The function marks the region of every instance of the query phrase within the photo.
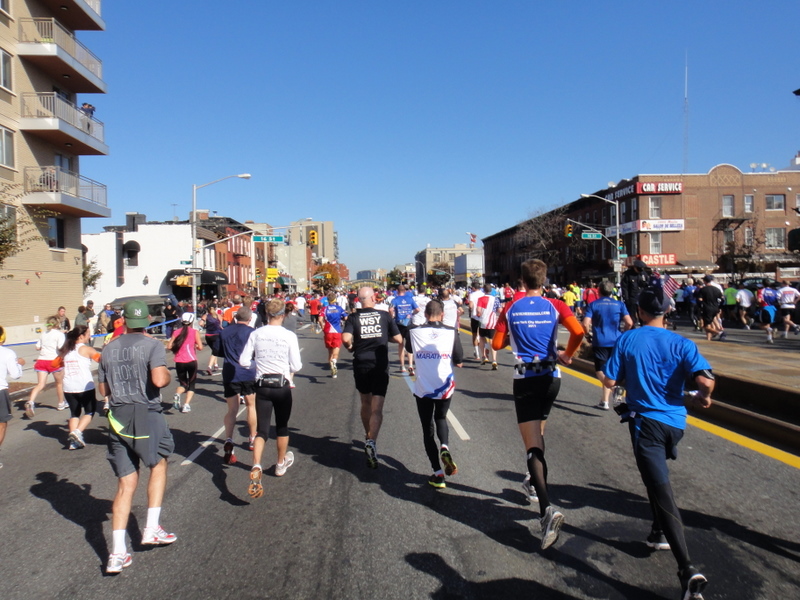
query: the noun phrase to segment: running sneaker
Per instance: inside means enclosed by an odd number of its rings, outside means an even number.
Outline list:
[[[488,360],[485,358],[483,358],[481,364],[482,366],[487,364]]]
[[[542,534],[541,541],[541,549],[545,550],[556,542],[559,536],[560,529],[563,524],[564,519],[564,515],[550,506],[545,511],[544,515],[540,519],[540,525]]]
[[[192,410],[190,405],[188,404],[184,404],[181,409],[180,412],[183,413],[188,413]]]
[[[180,394],[175,393],[173,397],[173,408],[178,411],[180,411],[182,407],[181,406],[181,401]]]
[[[249,437],[248,446],[250,451],[252,451],[254,450],[254,446],[255,436],[251,436]]]
[[[132,556],[128,553],[123,554],[110,554],[106,569],[106,573],[111,574],[120,573],[123,568],[129,567],[132,563]]]
[[[413,377],[415,374],[415,367],[410,365],[408,368],[408,374]]]
[[[684,569],[677,572],[681,583],[682,593],[681,600],[703,600],[702,592],[707,584],[707,580],[694,566],[690,565]]]
[[[262,471],[261,467],[259,465],[255,465],[251,470],[250,475],[250,483],[248,487],[248,494],[255,499],[261,497],[263,494],[263,487],[261,483]]]
[[[447,476],[452,476],[458,473],[458,469],[448,449],[441,449],[440,456],[442,461],[445,467],[444,471]]]
[[[294,456],[292,452],[288,451],[285,455],[284,462],[276,464],[275,471],[275,475],[279,477],[283,476],[286,472],[289,467],[291,467],[294,461]]]
[[[174,543],[179,538],[173,533],[167,533],[160,525],[155,527],[145,527],[142,536],[142,545],[166,545]]]
[[[27,401],[25,404],[25,416],[29,419],[33,419],[35,416],[35,403],[32,401]]]
[[[234,445],[233,441],[229,438],[224,445],[224,451],[223,464],[234,464],[238,461],[234,453]]]
[[[446,488],[445,477],[444,475],[433,474],[428,480],[429,485],[434,487],[440,489]]]
[[[663,532],[655,529],[652,529],[650,533],[646,539],[646,545],[650,548],[656,550],[670,550],[670,546]]]
[[[609,410],[609,406],[608,402],[602,401],[597,405],[597,408],[599,408],[603,410]]]
[[[332,362],[330,364],[331,373],[331,377],[333,378],[337,378],[338,369],[337,368],[336,363]]]
[[[377,454],[376,445],[374,440],[368,439],[365,443],[365,451],[367,458],[367,465],[369,468],[376,469],[378,468],[378,459]]]
[[[209,376],[213,376],[213,371],[212,369],[208,369],[206,372],[207,375]]]
[[[58,404],[57,409],[58,411],[62,411],[68,408],[69,408],[69,404],[65,401],[63,401]]]
[[[531,478],[529,473],[526,473],[525,479],[522,483],[522,487],[525,493],[526,497],[530,503],[538,503],[538,496],[536,492],[535,488],[531,483]]]
[[[79,430],[75,430],[69,433],[69,440],[74,443],[77,448],[82,448],[86,445],[82,434]]]
[[[71,438],[68,443],[68,450],[72,451],[73,450],[77,450],[79,447]]]
[[[719,334],[718,341],[723,341],[726,339],[727,335],[728,334],[724,331],[723,331]]]
[[[492,367],[490,368],[494,371],[498,370],[498,364],[496,362],[492,362]]]

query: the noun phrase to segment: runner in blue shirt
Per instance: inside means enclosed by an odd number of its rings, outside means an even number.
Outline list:
[[[395,320],[403,340],[405,340],[412,316],[420,310],[411,293],[406,293],[406,287],[400,284],[397,289],[397,295],[391,301],[389,308],[390,315]],[[400,341],[398,349],[400,362],[401,372],[406,372],[405,363],[406,355],[408,356],[409,372],[413,376],[413,354],[405,352],[404,341]]]
[[[329,364],[332,378],[337,378],[337,362],[342,341],[341,334],[343,330],[343,324],[347,317],[347,313],[336,301],[336,294],[332,292],[326,297],[327,303],[322,312],[324,342],[325,346],[328,350],[329,358]]]
[[[691,563],[686,545],[683,524],[673,494],[666,460],[677,458],[677,445],[683,435],[686,424],[686,405],[701,408],[710,407],[714,381],[710,365],[700,354],[695,343],[663,328],[663,316],[670,303],[660,287],[645,289],[638,298],[638,315],[644,326],[624,333],[618,340],[606,365],[604,386],[611,388],[624,380],[627,391],[627,402],[614,407],[624,422],[628,422],[636,463],[646,488],[654,518],[651,532],[646,542],[649,547],[658,550],[671,549],[679,567],[678,574],[684,599],[701,599],[707,580]],[[699,390],[695,395],[684,396],[684,381],[692,377]]]
[[[585,313],[582,323],[585,331],[592,334],[592,344],[596,377],[602,382],[604,378],[605,364],[610,356],[615,343],[621,334],[620,328],[621,324],[627,330],[633,328],[633,322],[624,303],[612,298],[614,283],[605,280],[599,287],[600,298],[588,304]],[[604,410],[609,410],[609,401],[611,390],[603,386],[601,401],[598,407]]]

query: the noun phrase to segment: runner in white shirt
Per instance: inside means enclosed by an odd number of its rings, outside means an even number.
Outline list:
[[[468,298],[468,302],[470,313],[470,322],[472,337],[472,341],[474,357],[476,360],[480,360],[479,345],[479,339],[480,317],[476,314],[477,308],[477,300],[485,294],[477,283],[472,285],[472,290],[469,294]]]
[[[266,308],[269,324],[253,331],[240,355],[239,364],[248,369],[255,358],[257,371],[256,378],[256,403],[257,429],[248,494],[255,499],[263,495],[261,457],[269,435],[272,413],[274,407],[276,424],[277,461],[274,475],[282,477],[294,461],[293,452],[287,451],[289,439],[288,423],[292,408],[292,394],[290,384],[290,375],[300,370],[302,365],[297,335],[282,327],[285,314],[285,303],[276,297],[268,302]]]
[[[82,434],[91,421],[97,409],[97,402],[95,389],[94,376],[91,366],[93,361],[99,363],[101,354],[89,345],[90,331],[88,327],[82,325],[76,327],[67,333],[65,344],[59,351],[59,357],[63,363],[64,369],[64,387],[65,399],[69,405],[70,415],[68,419],[69,441],[68,450],[83,449],[86,445]]]
[[[295,306],[297,307],[298,313],[301,318],[304,317],[305,312],[306,300],[303,295],[297,294],[294,300]]]
[[[787,338],[790,327],[796,336],[800,331],[800,327],[792,321],[792,315],[795,309],[796,304],[800,298],[800,292],[783,280],[783,286],[778,290],[779,298],[778,300],[780,309],[779,312],[782,319],[783,327],[782,338]]]
[[[738,316],[745,329],[750,330],[750,320],[753,310],[754,296],[752,292],[745,287],[743,283],[740,282],[738,286],[738,290],[735,297],[738,305]]]
[[[22,375],[22,367],[25,363],[25,359],[17,357],[14,351],[3,346],[6,336],[4,328],[0,326],[0,446],[2,446],[7,426],[7,422],[12,418],[10,397],[8,393],[8,378],[19,379]],[[0,468],[2,468],[2,463],[0,463]]]
[[[446,326],[458,329],[460,316],[464,313],[462,312],[460,298],[456,295],[451,294],[451,290],[447,289],[441,289],[440,299],[443,303],[444,313],[443,322]]]

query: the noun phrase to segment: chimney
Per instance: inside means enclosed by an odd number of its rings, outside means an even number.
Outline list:
[[[197,220],[200,221],[208,221],[209,219],[209,210],[205,209],[201,209],[197,210]]]
[[[146,215],[135,212],[126,213],[126,231],[130,232],[134,232],[138,231],[138,225],[146,223]]]

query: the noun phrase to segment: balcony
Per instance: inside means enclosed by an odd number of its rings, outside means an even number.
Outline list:
[[[106,155],[110,152],[104,141],[104,126],[102,122],[88,115],[56,93],[23,93],[22,98],[22,113],[20,121],[20,129],[38,136],[59,147],[66,147],[69,153],[80,155]]]
[[[53,166],[44,166],[40,167],[25,167],[24,172],[24,185],[25,195],[21,198],[24,205],[44,207],[77,217],[111,217],[111,212],[107,205],[107,191],[106,186],[75,173]]]
[[[17,47],[17,53],[57,80],[68,80],[67,88],[80,93],[106,93],[107,87],[102,78],[102,61],[76,39],[74,35],[53,18],[21,18],[19,25],[19,43]]]
[[[101,0],[40,0],[43,5],[53,14],[58,16],[58,20],[63,23],[72,30],[87,30],[104,31],[106,27],[105,23],[101,16]]]

